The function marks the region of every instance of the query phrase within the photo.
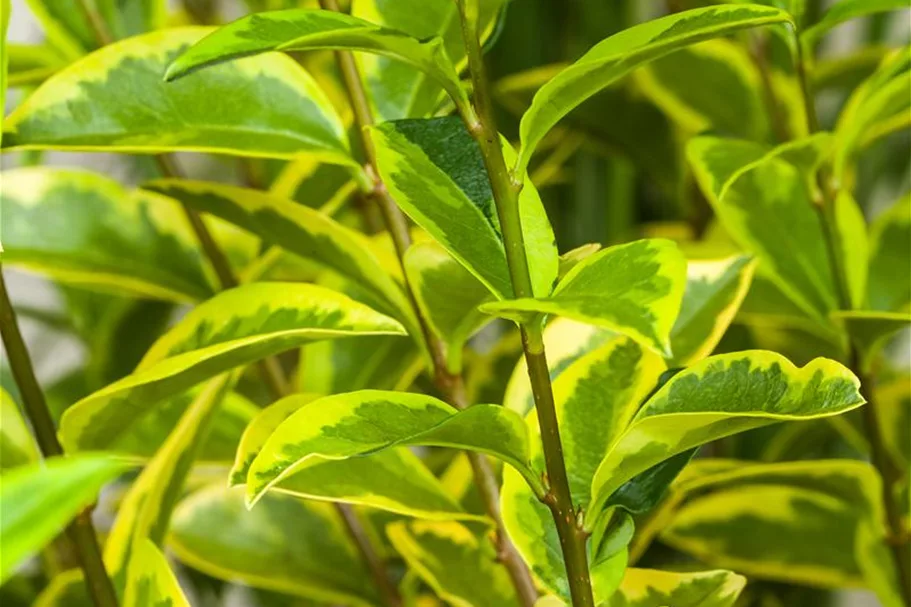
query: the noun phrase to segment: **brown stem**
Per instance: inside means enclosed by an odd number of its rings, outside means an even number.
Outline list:
[[[57,438],[56,429],[44,396],[34,372],[30,356],[20,331],[14,309],[10,301],[2,272],[0,270],[0,332],[12,373],[20,392],[23,408],[33,430],[42,455],[46,458],[63,456],[63,450]],[[92,599],[97,607],[118,607],[118,601],[116,593],[104,565],[96,533],[91,518],[91,510],[86,510],[77,516],[67,527],[66,534],[75,547],[76,554]]]
[[[523,346],[540,428],[548,480],[548,492],[544,500],[551,510],[559,537],[574,607],[595,607],[587,560],[586,535],[577,522],[577,513],[572,502],[541,329],[539,320],[521,324]],[[519,298],[534,297],[529,265],[525,249],[518,200],[522,182],[507,169],[495,117],[479,37],[466,13],[464,0],[457,0],[474,94],[473,99],[476,116],[462,112],[467,128],[479,145],[492,187],[506,250],[506,255],[515,296]]]
[[[466,394],[462,374],[452,374],[447,368],[444,344],[430,328],[418,305],[404,269],[404,256],[411,242],[407,220],[379,177],[375,152],[371,141],[362,131],[374,122],[372,112],[358,67],[351,52],[337,51],[336,58],[352,107],[359,134],[358,138],[368,164],[367,171],[374,181],[374,187],[367,197],[377,203],[394,244],[406,283],[406,290],[413,310],[419,322],[423,339],[432,360],[435,384],[449,404],[463,410],[470,405]],[[499,559],[506,568],[523,607],[532,607],[537,600],[538,594],[530,572],[506,533],[500,511],[498,482],[488,460],[482,455],[468,452],[467,456],[472,468],[475,484],[481,496],[486,511],[496,525],[495,545]],[[326,10],[340,11],[336,0],[320,0],[321,7]]]
[[[361,556],[368,568],[382,598],[384,604],[388,607],[398,607],[403,604],[397,590],[390,581],[383,561],[374,549],[373,544],[364,527],[351,506],[344,504],[336,504],[337,510],[342,519],[349,534],[356,545],[360,548]]]

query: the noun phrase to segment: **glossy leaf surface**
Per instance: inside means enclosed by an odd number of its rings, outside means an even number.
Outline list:
[[[0,554],[0,581],[6,581],[20,563],[45,546],[81,511],[94,502],[102,487],[129,468],[123,462],[100,455],[53,458],[54,459],[5,472],[0,479],[0,504],[4,513],[0,525],[0,539],[4,547]]]
[[[501,459],[520,470],[539,489],[539,480],[528,468],[528,439],[521,419],[512,412],[495,405],[477,405],[461,411],[431,397],[422,395],[380,391],[365,390],[321,398],[283,421],[266,442],[250,467],[247,479],[247,497],[254,503],[271,487],[289,475],[323,459],[343,459],[377,452],[392,446],[426,445],[454,447],[487,453]]]
[[[185,49],[210,31],[206,28],[186,27],[142,35],[109,45],[76,62],[51,77],[5,120],[3,146],[24,149],[51,149],[156,153],[190,151],[284,158],[307,153],[334,163],[351,164],[343,128],[327,99],[308,74],[290,58],[280,55],[257,57],[209,70],[172,84],[163,81],[166,66]]]
[[[104,290],[186,302],[205,298],[213,293],[189,225],[181,209],[171,201],[150,193],[128,192],[113,180],[87,171],[43,167],[16,168],[3,172],[0,202],[3,206],[3,262],[49,274],[53,278],[74,284]]]
[[[656,464],[686,450],[718,438],[784,420],[798,421],[839,414],[862,405],[865,400],[859,395],[857,377],[837,362],[818,358],[802,368],[796,367],[783,357],[772,352],[747,351],[709,357],[674,376],[642,406],[626,431],[614,445],[599,467],[592,484],[593,503],[585,526],[589,527],[610,495],[626,481]]]
[[[422,71],[442,85],[450,95],[462,102],[467,99],[454,67],[446,53],[443,41],[438,38],[419,40],[399,31],[383,27],[356,17],[331,11],[294,9],[254,14],[222,27],[199,42],[178,58],[168,70],[167,78],[171,80],[210,64],[271,51],[296,51],[316,49],[338,49],[381,54],[404,62]]]
[[[482,306],[482,311],[512,318],[518,318],[527,313],[551,314],[597,325],[629,335],[660,353],[670,354],[670,332],[680,307],[685,285],[686,261],[675,244],[667,240],[649,239],[611,247],[590,256],[573,268],[560,282],[551,296],[489,303]]]
[[[509,298],[513,293],[500,226],[492,192],[479,147],[458,118],[448,117],[423,120],[403,120],[382,124],[369,130],[376,147],[380,173],[388,189],[404,212],[423,228],[499,298]],[[552,229],[534,185],[527,181],[519,197],[519,208],[534,291],[537,296],[549,295],[557,276],[559,261]],[[509,159],[513,154],[507,144],[503,152]]]
[[[523,174],[539,142],[558,121],[584,101],[640,65],[691,44],[712,38],[721,37],[739,30],[771,24],[789,22],[791,18],[786,12],[774,8],[757,5],[744,4],[733,6],[715,6],[678,13],[633,26],[599,43],[573,64],[559,73],[538,91],[531,106],[522,118],[521,131],[522,144],[517,173]]]
[[[293,473],[273,487],[274,491],[304,498],[337,501],[374,507],[409,516],[432,519],[472,518],[447,493],[444,487],[418,457],[405,448],[394,448],[365,456],[339,460],[324,460]],[[280,400],[262,411],[245,431],[230,477],[231,485],[245,484],[250,466],[276,428],[289,417],[308,405],[312,397],[295,395]]]
[[[180,393],[208,378],[231,369],[293,348],[315,340],[339,338],[352,335],[402,333],[401,326],[397,322],[337,293],[314,285],[290,283],[253,283],[223,292],[197,307],[155,343],[149,351],[136,372],[83,399],[68,409],[61,421],[61,434],[64,444],[71,449],[92,449],[106,436],[128,427],[138,416],[169,396]]]

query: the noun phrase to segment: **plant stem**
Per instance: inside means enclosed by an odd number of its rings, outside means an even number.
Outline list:
[[[886,450],[877,404],[874,394],[874,382],[862,367],[859,349],[849,339],[849,366],[860,381],[862,394],[866,401],[863,411],[865,431],[870,447],[871,463],[881,477],[882,493],[881,497],[886,519],[887,544],[890,548],[897,571],[900,595],[906,607],[911,607],[911,544],[904,530],[903,519],[899,504],[893,494],[893,488],[902,480],[900,470],[893,463]],[[840,308],[846,310],[853,309],[847,278],[837,243],[838,235],[835,220],[834,206],[837,195],[825,170],[821,170],[818,179],[821,199],[814,205],[818,210],[829,255],[831,270],[837,289]],[[806,52],[797,36],[796,68],[810,132],[815,133],[820,129],[812,90],[807,73]]]
[[[35,375],[28,351],[20,331],[14,310],[8,295],[3,275],[0,269],[0,332],[12,373],[20,392],[22,404],[44,458],[63,456],[63,450],[57,438],[56,429],[43,393]],[[89,509],[82,512],[67,527],[66,534],[73,544],[91,596],[96,607],[117,607],[118,601],[116,593],[105,568]]]
[[[369,196],[380,208],[386,227],[392,238],[405,280],[408,298],[420,325],[423,340],[432,360],[435,384],[448,403],[461,410],[470,406],[465,390],[462,374],[450,373],[446,363],[445,346],[430,328],[427,320],[421,312],[404,268],[404,256],[411,243],[407,220],[380,178],[372,142],[364,135],[364,129],[375,121],[356,61],[350,52],[336,51],[335,56],[351,103],[358,132],[358,138],[368,164],[367,169],[374,181],[374,187]],[[472,469],[475,485],[478,490],[487,513],[495,523],[495,546],[498,557],[507,571],[523,607],[532,607],[537,599],[538,593],[528,568],[506,533],[500,511],[498,482],[487,458],[477,453],[466,452]],[[326,10],[340,11],[336,0],[320,0],[321,7]]]
[[[551,510],[559,537],[574,607],[595,607],[588,566],[586,546],[587,534],[577,525],[578,514],[572,503],[540,322],[521,324],[522,341],[540,429],[548,479],[548,492],[544,500]],[[462,113],[468,129],[479,144],[492,187],[506,250],[506,255],[515,296],[521,298],[534,296],[519,212],[519,195],[522,185],[507,168],[497,127],[478,35],[466,13],[465,0],[458,0],[463,37],[474,91],[473,100],[477,116]]]

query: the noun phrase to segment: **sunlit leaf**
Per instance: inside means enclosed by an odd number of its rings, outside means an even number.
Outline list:
[[[85,171],[44,167],[30,167],[4,171],[1,177],[0,200],[2,204],[3,262],[35,270],[72,284],[110,291],[180,301],[203,299],[214,292],[207,276],[190,226],[178,205],[155,194],[126,191],[116,182],[100,175]]]
[[[403,330],[397,322],[338,293],[314,285],[291,283],[253,283],[223,292],[197,307],[157,341],[146,355],[136,372],[83,399],[67,410],[61,421],[61,439],[69,449],[92,449],[108,436],[123,431],[158,403],[224,371],[318,340],[368,334],[399,334]]]
[[[94,502],[103,486],[127,470],[128,466],[121,461],[100,454],[51,459],[43,463],[37,463],[6,472],[0,478],[0,505],[4,514],[0,520],[0,542],[3,546],[0,556],[0,582],[7,580],[21,562],[45,546],[79,513]]]
[[[365,456],[340,460],[325,460],[292,473],[271,489],[275,491],[304,498],[328,500],[370,506],[410,516],[433,519],[475,518],[463,510],[448,494],[440,482],[415,455],[405,448],[394,448]],[[313,397],[296,395],[282,399],[262,411],[245,431],[230,477],[231,485],[245,484],[250,467],[270,436],[281,423],[312,401]]]
[[[599,43],[573,64],[559,73],[539,90],[531,106],[522,118],[521,131],[522,146],[517,171],[519,175],[523,174],[539,142],[557,122],[581,103],[640,65],[683,47],[712,38],[722,37],[738,30],[771,24],[791,22],[791,18],[786,12],[770,7],[748,4],[732,6],[714,6],[677,13],[631,27]]]
[[[540,481],[528,468],[528,438],[521,420],[514,412],[495,405],[475,405],[462,412],[432,397],[416,394],[366,390],[324,397],[286,419],[269,438],[250,467],[247,480],[247,497],[254,503],[271,487],[289,475],[323,459],[342,459],[376,452],[394,446],[423,445],[446,446],[482,452],[501,459],[520,470],[534,487],[540,488]]]
[[[372,607],[378,600],[369,576],[339,517],[331,505],[275,494],[266,495],[256,508],[249,510],[244,505],[243,491],[218,485],[202,489],[182,501],[174,513],[169,544],[180,561],[215,578],[231,582],[241,581],[250,586],[291,594],[330,604],[338,603],[360,607]]]
[[[802,42],[811,44],[819,40],[828,32],[839,25],[850,20],[889,11],[898,11],[909,8],[905,0],[839,0],[833,4],[813,26],[804,30],[801,35]]]
[[[295,9],[253,14],[221,28],[200,41],[177,59],[168,70],[167,79],[172,80],[208,65],[271,51],[296,51],[326,48],[368,52],[387,56],[406,63],[424,72],[447,90],[450,95],[462,102],[467,98],[454,67],[447,55],[443,41],[439,38],[420,40],[396,30],[383,27],[356,17],[331,11]]]
[[[369,130],[376,146],[380,173],[388,189],[402,209],[495,294],[498,298],[509,298],[513,292],[496,206],[479,147],[457,117],[446,117],[423,120],[404,120],[385,123]],[[519,197],[519,213],[523,228],[525,246],[535,295],[542,296],[549,294],[556,279],[559,262],[552,229],[536,190],[527,180]],[[504,141],[504,153],[508,159],[514,154]]]
[[[558,284],[552,295],[533,299],[522,299],[484,304],[481,310],[510,318],[519,318],[528,313],[551,314],[597,325],[631,336],[658,352],[670,355],[670,332],[679,309],[685,285],[685,259],[673,241],[650,239],[610,247],[590,256],[573,268]]]
[[[677,374],[646,401],[629,426],[601,463],[592,483],[592,505],[587,514],[586,527],[591,528],[608,498],[626,481],[656,464],[677,454],[715,439],[784,420],[800,421],[839,414],[862,405],[865,400],[859,395],[857,378],[838,362],[820,358],[799,369],[774,352],[748,351],[709,357]]]
[[[308,74],[290,58],[278,54],[251,58],[197,74],[176,83],[165,83],[162,76],[171,60],[210,30],[206,28],[189,27],[150,33],[106,46],[53,75],[4,121],[4,147],[22,149],[51,149],[153,153],[189,151],[284,158],[307,152],[332,163],[351,164],[343,128],[327,99]]]

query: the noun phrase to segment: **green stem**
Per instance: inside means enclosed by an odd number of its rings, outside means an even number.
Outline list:
[[[578,523],[578,513],[573,505],[569,486],[540,322],[521,324],[522,341],[540,429],[548,479],[548,491],[544,500],[551,510],[559,537],[574,607],[595,607],[588,565],[586,546],[587,536]],[[458,0],[463,35],[474,92],[473,98],[476,115],[462,113],[467,127],[480,147],[494,195],[515,297],[535,297],[526,253],[519,211],[519,195],[522,185],[507,168],[495,119],[479,37],[466,13],[465,0]]]
[[[63,456],[63,450],[58,440],[54,423],[43,393],[35,375],[28,351],[20,331],[14,310],[9,298],[3,275],[0,269],[0,332],[12,373],[20,392],[24,410],[33,430],[40,449],[45,458]],[[66,532],[73,544],[91,596],[96,607],[118,607],[118,601],[116,593],[104,565],[95,530],[91,520],[90,510],[86,510],[77,516],[68,526]]]
[[[407,220],[380,178],[373,144],[363,130],[374,123],[373,115],[358,67],[351,52],[336,51],[336,59],[353,111],[360,144],[367,162],[366,170],[375,183],[368,197],[374,201],[380,209],[387,230],[392,238],[405,280],[406,292],[421,329],[423,342],[429,352],[433,367],[435,384],[449,403],[461,410],[470,406],[465,390],[462,374],[450,373],[446,363],[445,346],[430,328],[419,307],[404,267],[404,256],[411,243]],[[467,452],[475,483],[487,513],[496,524],[495,545],[498,558],[506,569],[524,607],[532,607],[537,600],[538,594],[530,572],[506,533],[500,511],[498,482],[487,458],[475,453]],[[336,0],[320,0],[321,7],[326,10],[340,11]]]
[[[882,499],[886,520],[887,544],[891,550],[898,577],[899,590],[906,607],[911,607],[911,545],[904,530],[901,509],[893,494],[893,489],[901,480],[901,472],[893,463],[886,450],[878,408],[874,395],[874,383],[862,367],[860,353],[853,343],[849,346],[849,366],[861,382],[861,392],[867,402],[863,408],[864,426],[870,446],[871,463],[882,478]],[[831,265],[831,270],[837,289],[840,307],[845,310],[853,309],[847,276],[838,245],[838,236],[834,207],[837,195],[825,170],[821,170],[818,179],[821,196],[815,205],[819,213]],[[812,89],[807,72],[806,51],[797,36],[796,68],[810,132],[815,133],[820,129]]]

